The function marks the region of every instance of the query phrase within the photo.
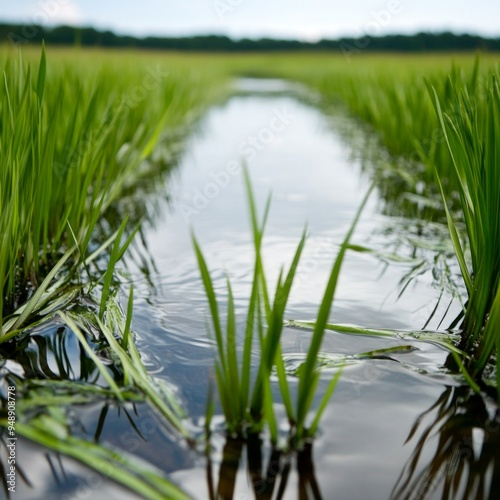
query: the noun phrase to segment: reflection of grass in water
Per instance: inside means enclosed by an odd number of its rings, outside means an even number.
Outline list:
[[[266,462],[264,458],[263,442],[259,435],[251,434],[245,439],[227,437],[222,454],[222,461],[218,473],[218,481],[215,485],[212,461],[209,456],[207,462],[207,485],[210,499],[234,499],[240,462],[246,450],[246,475],[256,499],[263,500],[275,498],[283,498],[288,486],[293,462],[295,460],[298,478],[297,491],[297,498],[322,498],[320,490],[315,475],[312,444],[307,442],[301,450],[285,452],[276,448],[272,449]]]
[[[403,469],[393,490],[391,498],[398,499],[413,499],[430,498],[439,490],[442,500],[463,499],[479,499],[494,498],[499,487],[500,474],[498,458],[498,449],[500,439],[498,415],[493,413],[490,402],[473,393],[466,387],[448,387],[433,406],[420,415],[410,432],[407,441],[416,440],[413,453]],[[433,450],[430,459],[425,464],[428,449]]]
[[[235,310],[231,284],[227,282],[228,297],[226,330],[224,334],[213,283],[206,263],[198,243],[194,239],[194,244],[202,279],[208,299],[217,350],[216,375],[218,391],[229,434],[243,437],[253,432],[260,433],[266,423],[269,428],[272,442],[276,446],[278,439],[278,430],[274,412],[270,380],[272,371],[276,368],[281,396],[290,426],[290,443],[300,448],[306,438],[314,436],[321,416],[340,376],[340,369],[330,382],[311,423],[308,419],[320,375],[317,369],[317,359],[345,253],[356,224],[371,191],[366,196],[342,245],[332,268],[318,314],[307,355],[299,375],[295,408],[293,403],[280,343],[286,305],[305,242],[305,233],[300,241],[288,272],[281,271],[277,284],[274,298],[270,298],[261,254],[262,238],[271,200],[266,205],[263,222],[259,223],[248,173],[244,171],[252,224],[255,258],[253,281],[247,316],[242,357],[238,356]],[[257,331],[260,350],[260,361],[256,369],[257,373],[252,383],[250,362],[255,330]],[[209,418],[214,409],[209,408]]]
[[[103,475],[122,484],[146,498],[154,499],[169,498],[185,498],[187,497],[153,467],[133,458],[126,453],[73,436],[71,410],[74,405],[107,401],[124,406],[123,411],[128,414],[124,403],[147,402],[168,426],[169,430],[191,442],[190,435],[183,422],[185,416],[175,395],[167,385],[151,377],[147,372],[129,332],[132,311],[130,300],[126,318],[113,298],[108,296],[104,313],[100,319],[98,305],[89,306],[90,298],[86,298],[86,306],[65,312],[57,311],[59,330],[61,321],[78,338],[80,367],[78,380],[72,381],[65,379],[78,366],[69,366],[68,352],[59,342],[48,339],[48,348],[40,349],[33,363],[42,367],[41,375],[60,379],[23,380],[12,374],[6,376],[10,385],[16,386],[16,433],[48,449],[74,458]],[[53,364],[60,369],[58,374],[49,368],[48,352]],[[0,423],[5,430],[8,426],[7,417],[3,414]],[[97,437],[103,425],[104,413],[101,417],[96,433]],[[134,426],[133,417],[129,416],[130,423]]]

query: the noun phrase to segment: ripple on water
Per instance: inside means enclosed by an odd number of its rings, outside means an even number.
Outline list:
[[[267,143],[261,145],[247,161],[260,211],[270,190],[274,194],[262,251],[271,291],[283,264],[289,264],[306,223],[309,237],[289,302],[288,319],[314,320],[334,257],[370,181],[361,174],[361,155],[353,155],[350,143],[332,125],[345,129],[344,117],[332,122],[325,119],[319,111],[295,99],[284,82],[240,82],[240,93],[223,105],[207,112],[202,133],[187,140],[187,152],[175,177],[166,188],[172,195],[159,220],[145,231],[145,242],[159,272],[150,275],[152,286],[137,272],[131,271],[138,290],[134,320],[140,347],[152,372],[175,383],[194,420],[203,415],[214,356],[214,344],[207,333],[210,323],[208,308],[190,238],[192,229],[206,256],[223,315],[227,299],[226,278],[230,277],[242,336],[246,308],[252,282],[253,250],[242,175],[228,176],[224,187],[209,188],[217,195],[203,198],[207,186],[232,162],[243,162],[252,138],[258,136],[279,109],[294,117]],[[320,434],[314,445],[316,477],[326,499],[333,490],[337,498],[388,498],[405,464],[411,459],[413,447],[405,442],[418,416],[437,401],[446,388],[456,386],[456,381],[442,372],[448,354],[439,347],[405,339],[385,339],[326,332],[322,351],[333,360],[351,356],[323,419]],[[344,263],[331,318],[336,323],[352,323],[372,328],[421,329],[436,304],[439,294],[426,274],[413,281],[402,296],[400,283],[414,264],[410,259],[397,262],[366,252],[350,252]],[[381,204],[375,193],[364,213],[353,240],[358,246],[410,256],[415,250],[398,236],[398,225],[405,221],[380,215]],[[172,475],[195,498],[207,497],[204,466],[197,463],[191,467],[181,467]],[[283,351],[290,360],[299,360],[307,350],[311,332],[286,327],[283,332]],[[405,344],[414,348],[373,359],[354,359],[355,354]],[[245,462],[242,458],[235,497],[248,495],[249,485],[244,478]],[[215,440],[214,464],[221,465],[224,439]],[[320,396],[333,371],[326,369],[321,379]],[[382,238],[377,232],[383,224],[393,229]],[[430,458],[435,442],[431,442],[421,457]],[[297,473],[292,469],[289,484],[296,484]],[[437,312],[443,313],[448,305],[444,299]],[[286,498],[296,497],[292,486]]]

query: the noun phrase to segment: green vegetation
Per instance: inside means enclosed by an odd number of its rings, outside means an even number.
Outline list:
[[[460,204],[467,237],[467,249],[470,254],[469,264],[460,236],[459,229],[447,208],[447,214],[450,232],[467,290],[468,297],[462,329],[463,333],[462,345],[465,351],[474,354],[474,361],[470,367],[475,378],[482,373],[491,357],[500,347],[500,174],[498,170],[500,158],[500,100],[499,73],[492,73],[488,79],[485,95],[479,98],[469,91],[469,87],[452,86],[453,113],[448,114],[443,111],[436,95],[436,108],[454,168],[453,175],[460,199]],[[500,380],[500,358],[497,354],[497,387]],[[436,172],[439,181],[442,175],[437,165]],[[444,202],[446,207],[446,193],[442,190]],[[473,82],[471,91],[476,89]]]
[[[483,57],[482,70],[477,60],[472,57],[457,56],[454,64],[442,56],[404,58],[400,56],[370,57],[362,56],[349,62],[332,58],[329,67],[320,70],[319,61],[300,70],[284,63],[278,70],[281,75],[300,81],[318,92],[321,106],[328,112],[338,112],[339,105],[346,106],[350,112],[371,126],[390,155],[382,164],[382,181],[378,185],[387,198],[394,192],[414,195],[413,200],[435,199],[441,196],[435,181],[435,170],[437,166],[448,200],[458,199],[453,163],[446,144],[440,122],[434,108],[435,97],[430,88],[434,89],[444,112],[453,113],[454,95],[460,89],[466,89],[470,96],[481,100],[486,96],[488,84],[488,74],[494,67],[490,62],[496,60]],[[393,212],[401,213],[401,204]],[[390,183],[397,185],[398,189],[391,189]]]
[[[209,303],[218,356],[216,367],[216,376],[219,395],[229,434],[244,437],[249,433],[261,432],[264,424],[268,425],[273,445],[278,442],[278,430],[274,413],[270,378],[274,368],[277,374],[282,401],[285,407],[290,427],[290,443],[300,448],[304,445],[304,440],[315,435],[322,414],[333,392],[341,372],[339,369],[326,389],[312,422],[307,422],[319,380],[319,373],[317,369],[317,360],[345,254],[359,217],[371,191],[367,194],[356,216],[335,260],[320,307],[306,358],[299,372],[295,409],[293,404],[280,343],[286,306],[306,239],[305,232],[297,247],[290,269],[286,274],[282,268],[276,287],[274,299],[270,299],[261,252],[264,229],[270,205],[270,197],[266,206],[262,222],[260,225],[248,174],[245,169],[245,179],[250,210],[255,254],[253,281],[244,334],[242,360],[238,355],[235,309],[231,285],[227,280],[228,301],[226,334],[224,335],[213,283],[201,250],[194,238],[194,244],[202,279]],[[254,330],[258,332],[260,359],[255,380],[251,383],[252,371],[251,360]]]
[[[477,381],[500,344],[499,287],[500,270],[499,249],[500,178],[498,174],[498,145],[500,141],[499,73],[497,69],[480,70],[479,59],[473,63],[463,67],[454,64],[450,72],[441,70],[425,72],[407,66],[401,74],[392,75],[383,71],[382,65],[374,71],[349,75],[333,75],[315,79],[315,88],[328,99],[341,98],[355,114],[372,125],[379,134],[382,142],[394,156],[395,167],[390,167],[389,178],[404,183],[406,192],[430,199],[442,196],[451,236],[467,293],[460,346],[472,359],[465,364]],[[461,228],[465,223],[465,233]]]
[[[439,57],[399,60],[401,69],[395,72],[389,70],[398,57],[383,58],[362,59],[342,68],[337,60],[330,68],[308,72],[307,67],[300,70],[284,63],[276,69],[277,73],[303,82],[319,92],[321,104],[329,110],[333,104],[344,103],[352,113],[371,125],[390,155],[381,164],[379,188],[391,207],[391,213],[403,213],[414,217],[424,215],[415,207],[423,202],[429,207],[441,198],[443,210],[427,212],[428,217],[447,221],[466,290],[460,347],[465,353],[465,367],[476,381],[480,379],[487,365],[493,358],[500,343],[499,240],[500,179],[498,175],[498,145],[500,141],[498,68],[487,59],[459,58],[457,63],[443,68]],[[415,209],[403,207],[400,200],[392,200],[392,182],[400,185],[396,192],[403,193],[404,202],[414,201]]]
[[[190,436],[183,423],[185,415],[176,399],[168,387],[148,374],[132,339],[127,333],[131,317],[130,307],[125,318],[115,299],[108,299],[105,318],[100,321],[97,304],[90,308],[57,313],[60,319],[77,338],[82,348],[81,360],[87,358],[91,371],[95,371],[97,375],[92,377],[95,382],[100,375],[106,386],[99,384],[72,381],[70,373],[64,380],[38,379],[23,380],[13,375],[7,375],[10,385],[15,387],[17,400],[15,429],[18,435],[35,442],[47,449],[72,457],[109,478],[125,486],[145,498],[156,500],[167,498],[183,499],[188,497],[152,466],[141,462],[123,450],[98,443],[98,438],[105,420],[108,404],[118,405],[127,415],[127,404],[148,403],[171,429],[190,442]],[[70,414],[84,404],[104,404],[94,443],[73,435],[75,417]],[[100,340],[91,335],[92,330],[103,335],[100,352],[95,352],[90,344]],[[0,425],[7,428],[10,423],[2,416]],[[58,358],[58,366],[63,366],[65,361]],[[42,358],[40,363],[47,364],[47,360]],[[64,358],[67,354],[61,351],[60,356]],[[126,339],[127,345],[121,346]],[[70,366],[71,371],[76,367]]]
[[[500,100],[499,71],[494,57],[457,56],[452,67],[448,55],[404,57],[398,55],[346,58],[338,54],[250,54],[246,56],[191,55],[63,49],[14,53],[4,47],[0,52],[3,79],[0,91],[0,343],[7,353],[20,349],[35,325],[64,325],[80,342],[81,356],[93,378],[78,384],[62,380],[14,381],[26,397],[19,409],[19,434],[97,468],[106,461],[117,462],[111,477],[150,498],[184,496],[163,477],[126,460],[119,462],[116,452],[71,436],[66,415],[52,411],[56,407],[104,398],[120,404],[146,402],[184,442],[192,443],[180,404],[169,391],[147,373],[131,334],[133,288],[125,315],[117,305],[115,267],[136,234],[142,213],[116,207],[142,180],[160,175],[169,163],[169,146],[177,144],[205,107],[227,93],[226,81],[237,75],[280,77],[303,83],[313,92],[304,96],[330,115],[343,107],[371,128],[384,148],[383,160],[372,176],[391,213],[423,217],[411,204],[433,207],[424,214],[436,223],[447,223],[465,287],[460,329],[452,333],[404,332],[329,324],[329,314],[346,250],[357,249],[349,243],[363,205],[341,245],[315,320],[287,324],[312,330],[310,347],[298,371],[288,371],[280,342],[288,299],[306,239],[303,234],[287,272],[282,271],[272,294],[261,255],[269,202],[260,221],[248,178],[247,188],[255,253],[252,287],[244,332],[237,332],[234,299],[229,279],[227,283],[227,320],[225,326],[207,265],[197,241],[194,246],[209,305],[217,350],[216,373],[218,393],[229,434],[250,439],[268,427],[273,446],[279,442],[271,379],[275,374],[280,395],[289,423],[289,446],[299,450],[315,432],[347,358],[331,360],[319,353],[325,329],[347,333],[432,342],[451,351],[472,388],[480,391],[500,348],[500,176],[498,172],[500,133]],[[311,419],[311,413],[318,386],[320,364],[338,368]],[[357,355],[366,358],[412,349],[408,344]],[[210,399],[207,411],[207,432],[215,407]],[[255,345],[261,353],[257,367],[251,361]],[[500,364],[496,367],[496,387],[500,387]],[[57,360],[62,374],[67,359]],[[299,379],[293,392],[290,375]],[[98,378],[104,387],[92,387]]]
[[[54,396],[42,398],[28,383],[14,376],[12,381],[24,403],[17,406],[17,433],[50,449],[67,454],[99,470],[105,462],[111,465],[108,476],[148,498],[186,498],[163,475],[100,445],[88,443],[71,435],[69,410],[56,411],[60,405],[70,406],[105,397],[122,405],[139,401],[149,404],[170,428],[189,442],[191,438],[183,423],[184,416],[176,399],[166,387],[149,376],[131,336],[132,294],[126,317],[116,303],[115,267],[130,243],[137,229],[128,228],[128,216],[111,217],[112,209],[133,186],[143,179],[160,173],[169,159],[169,147],[179,143],[178,136],[191,126],[207,104],[217,99],[223,79],[203,77],[191,70],[167,67],[161,61],[130,57],[116,62],[97,54],[82,57],[79,65],[74,64],[71,54],[47,55],[44,49],[36,64],[33,52],[13,54],[3,50],[0,56],[3,78],[0,88],[0,279],[0,343],[5,356],[20,353],[33,328],[58,329],[62,324],[79,340],[82,373],[86,373],[83,384],[71,383],[73,372],[67,353],[57,347],[57,341],[40,354],[41,366],[49,366],[44,356],[56,355],[59,375],[46,370],[39,381],[47,379],[45,389]],[[96,379],[102,379],[103,392],[91,390]],[[68,378],[69,387],[61,387],[53,377]]]
[[[168,133],[187,125],[215,95],[215,80],[212,85],[193,72],[172,71],[164,65],[132,58],[111,63],[107,58],[96,55],[76,65],[62,57],[48,64],[44,50],[37,69],[22,60],[22,56],[8,55],[1,59],[4,76],[0,90],[0,161],[3,166],[0,173],[0,300],[0,319],[2,337],[21,326],[18,320],[7,329],[5,323],[30,296],[59,259],[75,245],[78,251],[64,257],[64,266],[81,262],[89,246],[94,246],[93,235],[107,209],[120,198],[124,191],[142,177],[154,175],[156,166],[150,159],[155,144]]]

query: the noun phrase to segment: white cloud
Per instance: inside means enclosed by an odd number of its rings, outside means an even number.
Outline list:
[[[72,0],[41,0],[30,5],[28,19],[35,24],[48,25],[59,25],[63,24],[68,25],[81,25],[84,18],[81,8]]]
[[[61,5],[61,8],[55,19],[57,23],[66,24],[80,24],[82,21],[84,16],[79,6],[71,2],[67,2],[65,5]]]

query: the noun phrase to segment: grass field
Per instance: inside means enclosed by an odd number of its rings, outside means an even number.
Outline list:
[[[117,58],[98,53],[86,53],[78,57],[78,64],[74,64],[74,54],[65,51],[50,53],[48,59],[37,50],[19,54],[3,54],[2,65],[5,74],[1,90],[1,137],[0,156],[3,166],[0,181],[1,232],[0,269],[0,321],[15,312],[43,280],[51,268],[70,247],[77,246],[80,261],[92,241],[93,231],[108,208],[142,176],[151,176],[159,169],[150,158],[160,139],[164,150],[182,129],[194,122],[206,105],[215,100],[221,91],[216,76],[181,68],[173,69],[157,59],[144,60],[140,56]],[[119,228],[111,228],[110,235]],[[167,133],[171,138],[164,142]]]

